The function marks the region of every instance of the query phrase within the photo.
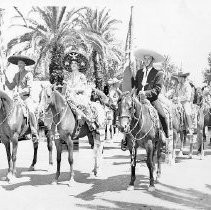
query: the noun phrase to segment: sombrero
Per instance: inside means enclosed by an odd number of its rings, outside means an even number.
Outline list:
[[[8,62],[9,62],[15,65],[18,65],[18,61],[20,61],[20,60],[24,62],[26,65],[27,66],[29,66],[35,64],[35,61],[28,57],[26,56],[19,55],[15,56],[11,56],[8,58]]]
[[[153,67],[157,70],[162,70],[163,68],[162,63],[160,62],[156,63],[153,63]]]
[[[185,72],[178,72],[177,74],[173,74],[174,77],[186,77],[190,75],[190,73],[189,72],[183,73]]]
[[[69,53],[68,53],[64,56],[63,63],[64,68],[68,71],[72,71],[71,66],[72,61],[76,61],[78,63],[79,67],[79,71],[82,72],[86,72],[87,68],[88,70],[89,65],[88,60],[83,54],[76,52],[71,52]]]
[[[143,60],[145,55],[152,56],[154,58],[154,62],[163,62],[165,60],[164,56],[154,51],[145,49],[138,49],[134,51],[134,56],[138,59]]]
[[[121,83],[119,82],[121,81],[116,78],[111,79],[111,77],[108,81],[109,86],[110,85],[112,84]]]

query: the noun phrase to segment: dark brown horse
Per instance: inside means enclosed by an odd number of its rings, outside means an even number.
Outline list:
[[[56,90],[55,86],[50,86],[43,88],[42,93],[41,106],[45,107],[45,111],[51,110],[53,115],[53,121],[51,129],[55,136],[55,142],[57,153],[57,170],[53,184],[58,183],[58,179],[60,175],[61,156],[62,152],[62,145],[65,144],[67,145],[68,155],[68,161],[70,166],[70,170],[69,185],[70,187],[74,183],[73,172],[73,138],[75,134],[77,126],[77,120],[75,115],[71,108],[64,97]],[[95,175],[98,175],[101,160],[102,156],[103,142],[100,138],[100,134],[94,130],[91,132],[88,126],[86,122],[82,127],[79,134],[76,138],[81,138],[88,135],[89,142],[93,145],[93,138],[94,140],[94,145],[95,163],[93,171]]]
[[[8,181],[13,182],[11,181],[15,178],[16,170],[16,160],[18,144],[18,139],[23,135],[31,133],[29,124],[28,123],[24,115],[23,107],[22,102],[16,101],[18,102],[13,102],[13,101],[5,92],[1,91],[0,92],[0,137],[1,141],[5,146],[7,155],[8,163],[8,168],[9,166],[7,177]],[[34,141],[33,146],[34,144],[34,156],[30,169],[33,169],[37,161],[37,157],[38,141]],[[10,141],[12,144],[12,154],[11,156],[10,145]]]
[[[157,157],[158,168],[157,171],[157,181],[161,174],[161,142],[159,132],[159,126],[153,126],[155,125],[152,119],[149,108],[149,104],[140,102],[132,93],[123,93],[119,103],[119,118],[120,128],[126,135],[128,146],[130,152],[131,158],[131,180],[129,185],[128,190],[134,190],[134,182],[136,178],[135,173],[136,162],[137,148],[141,147],[146,149],[147,158],[146,162],[149,170],[150,180],[150,184],[148,190],[153,192],[155,182],[153,174],[155,170],[155,158]],[[158,115],[156,115],[156,120],[159,120]]]

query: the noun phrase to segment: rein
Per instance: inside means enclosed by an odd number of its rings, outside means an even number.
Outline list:
[[[138,138],[137,137],[138,134],[142,131],[144,124],[143,122],[141,126],[141,127],[137,133],[136,132],[135,137],[132,133],[133,130],[134,132],[134,130],[138,125],[139,122],[141,118],[144,119],[143,117],[143,113],[142,106],[141,107],[140,113],[138,117],[139,118],[135,117],[135,113],[134,115],[135,112],[133,112],[133,116],[132,117],[128,117],[130,118],[134,119],[133,118],[137,121],[136,122],[132,129],[131,128],[128,132],[124,132],[122,133],[129,134],[132,138],[133,140],[138,141],[139,141],[145,138],[151,130],[153,127],[153,123],[152,126],[150,128],[142,137]],[[136,99],[132,98],[133,103],[132,107],[133,105],[133,110],[134,108],[135,100]],[[120,116],[120,118],[127,117],[129,116]]]
[[[136,122],[132,129],[131,128],[128,132],[124,132],[125,134],[129,134],[132,138],[132,145],[131,162],[131,166],[135,166],[135,159],[136,151],[135,147],[136,145],[136,141],[139,141],[145,138],[149,133],[152,130],[153,126],[153,122],[152,125],[150,128],[142,137],[138,138],[137,139],[137,135],[141,132],[143,128],[144,123],[143,121],[141,127],[138,132],[137,132],[135,136],[132,133],[132,132],[137,126],[141,118],[142,118],[144,122],[143,114],[143,110],[141,105],[141,107],[140,113],[137,119],[135,116],[135,112],[133,112],[133,116],[132,117],[130,116],[121,116],[121,118],[125,117],[129,117],[129,119],[133,119],[133,117],[136,121]],[[132,97],[132,103],[133,101],[132,105],[134,111],[135,108],[134,107],[135,102],[135,98]]]

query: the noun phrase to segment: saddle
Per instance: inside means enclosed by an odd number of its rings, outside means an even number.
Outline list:
[[[140,103],[146,106],[148,109],[153,125],[154,129],[158,129],[159,130],[161,126],[160,127],[160,122],[157,110],[153,107],[149,100],[145,99],[144,100],[140,100]]]
[[[91,132],[99,127],[95,118],[96,114],[95,110],[91,109],[90,109],[92,113],[90,115],[90,113],[85,106],[81,105],[78,105],[78,106],[71,100],[67,100],[67,102],[73,112],[76,117],[76,126],[75,133],[73,138],[76,139],[78,136],[81,130],[82,126],[86,123],[87,123],[88,127]],[[82,113],[83,117],[79,118],[79,114],[80,116]]]

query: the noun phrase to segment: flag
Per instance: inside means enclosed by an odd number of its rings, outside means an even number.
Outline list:
[[[132,89],[131,78],[135,76],[135,68],[132,67],[132,62],[135,60],[132,54],[133,46],[133,6],[131,6],[131,11],[129,23],[128,31],[126,39],[125,48],[125,55],[123,67],[124,74],[123,75],[123,81],[122,90],[125,91],[131,91]]]

